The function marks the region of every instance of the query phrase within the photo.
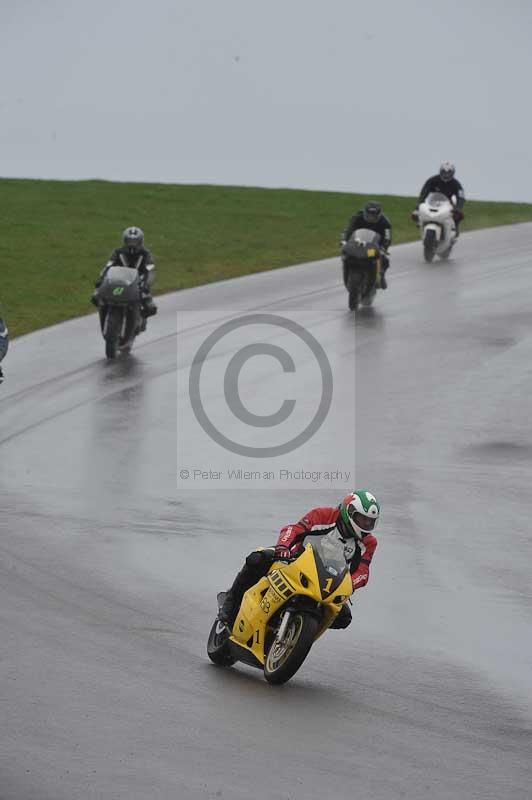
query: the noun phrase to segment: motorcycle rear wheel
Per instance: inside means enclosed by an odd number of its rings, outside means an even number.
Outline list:
[[[372,289],[363,297],[361,302],[362,306],[367,307],[373,306],[372,305],[376,295],[376,290]]]
[[[207,653],[211,661],[218,666],[230,666],[235,663],[236,659],[230,654],[229,647],[229,632],[225,624],[216,619],[212,627],[208,638],[207,649]]]
[[[314,641],[318,627],[318,621],[312,616],[301,611],[293,612],[287,627],[283,641],[279,643],[274,639],[267,653],[264,668],[264,676],[269,683],[278,685],[287,682],[298,670],[308,654]]]
[[[108,311],[106,323],[105,346],[106,358],[111,359],[116,358],[118,352],[120,336],[122,325],[122,311],[120,308],[112,307]]]

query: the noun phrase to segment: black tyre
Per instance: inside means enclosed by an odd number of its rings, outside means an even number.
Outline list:
[[[436,233],[433,229],[426,231],[423,242],[424,248],[424,258],[427,263],[431,263],[434,257],[436,248]]]
[[[351,270],[348,276],[347,282],[348,294],[348,302],[350,310],[356,310],[358,307],[360,302],[362,290],[362,274],[358,271]]]
[[[213,663],[219,666],[230,666],[235,663],[236,659],[230,654],[229,647],[229,632],[226,626],[217,619],[216,619],[212,627],[208,638],[207,649],[208,656]]]
[[[272,684],[282,684],[288,681],[298,670],[308,654],[314,641],[318,627],[318,621],[312,616],[302,611],[293,612],[287,627],[283,642],[279,644],[274,640],[267,652],[264,668],[264,675],[267,681]]]
[[[361,302],[362,306],[367,307],[368,307],[372,306],[374,299],[376,295],[376,289],[372,289],[362,298]]]
[[[444,260],[448,260],[449,256],[450,257],[453,246],[452,243],[448,248],[439,255],[440,259]]]
[[[116,358],[118,351],[123,318],[122,310],[119,308],[115,308],[111,307],[108,312],[106,324],[105,343],[105,350],[107,359],[112,359]]]
[[[348,277],[349,271],[345,261],[345,259],[342,264],[342,275],[345,288],[348,289]]]

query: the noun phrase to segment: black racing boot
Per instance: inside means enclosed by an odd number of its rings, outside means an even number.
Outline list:
[[[387,289],[386,273],[388,269],[390,264],[390,260],[387,251],[382,250],[381,253],[381,261],[380,278],[379,285],[382,290]]]
[[[147,318],[156,314],[158,309],[151,296],[152,295],[144,295],[142,299],[142,312],[143,316]]]
[[[245,585],[241,582],[239,572],[232,587],[226,593],[224,601],[219,611],[218,616],[219,620],[224,623],[230,628],[233,626],[242,601],[243,596],[245,592],[255,581],[248,585]]]
[[[263,552],[257,552],[255,551],[246,558],[246,562],[241,570],[236,576],[232,585],[227,592],[223,603],[218,614],[218,618],[230,627],[232,627],[241,604],[244,593],[260,579],[267,571],[271,559]]]
[[[234,591],[231,589],[226,592],[224,601],[218,613],[218,619],[229,627],[233,626],[236,616],[238,610],[240,605],[241,599],[236,596]]]
[[[249,579],[247,565],[244,565],[243,569],[238,573],[232,585],[225,595],[224,601],[219,611],[218,618],[231,628],[234,624],[237,613],[240,607],[243,596],[248,587],[254,584]]]
[[[96,289],[92,294],[90,300],[90,301],[94,306],[98,307],[98,292]]]

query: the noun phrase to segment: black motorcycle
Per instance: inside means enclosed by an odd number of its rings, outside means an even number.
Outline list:
[[[141,312],[141,283],[139,275],[136,269],[122,266],[113,266],[108,269],[96,294],[102,335],[105,341],[105,350],[107,358],[115,359],[119,351],[128,352],[132,347],[135,337],[146,328],[146,322]]]
[[[8,349],[9,343],[9,334],[7,326],[4,321],[4,320],[0,318],[0,363],[6,355]],[[3,380],[3,374],[1,366],[0,369],[0,384]]]
[[[349,294],[349,306],[350,310],[356,310],[360,304],[364,306],[370,306],[374,299],[380,280],[381,261],[380,256],[380,235],[374,231],[367,229],[360,229],[353,232],[350,238],[342,247],[343,276],[344,284]]]

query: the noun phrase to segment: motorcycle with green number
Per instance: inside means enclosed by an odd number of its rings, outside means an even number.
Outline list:
[[[359,305],[371,306],[375,297],[377,289],[380,285],[381,265],[380,235],[374,231],[367,229],[359,229],[354,231],[349,240],[344,243],[341,250],[342,258],[343,281],[348,293],[348,304],[350,310],[357,310]]]
[[[284,684],[295,674],[304,662],[314,642],[328,630],[352,594],[352,582],[344,552],[345,544],[336,530],[327,534],[306,536],[302,553],[294,559],[275,561],[266,575],[245,593],[231,630],[217,618],[210,631],[207,646],[208,657],[217,665],[227,667],[239,661],[262,670],[267,681],[272,684]],[[217,595],[219,610],[226,596],[223,592]]]
[[[145,330],[146,322],[141,312],[141,284],[137,269],[121,266],[111,266],[105,274],[96,294],[101,330],[105,343],[106,358],[115,359],[120,352],[129,352],[137,335]]]

